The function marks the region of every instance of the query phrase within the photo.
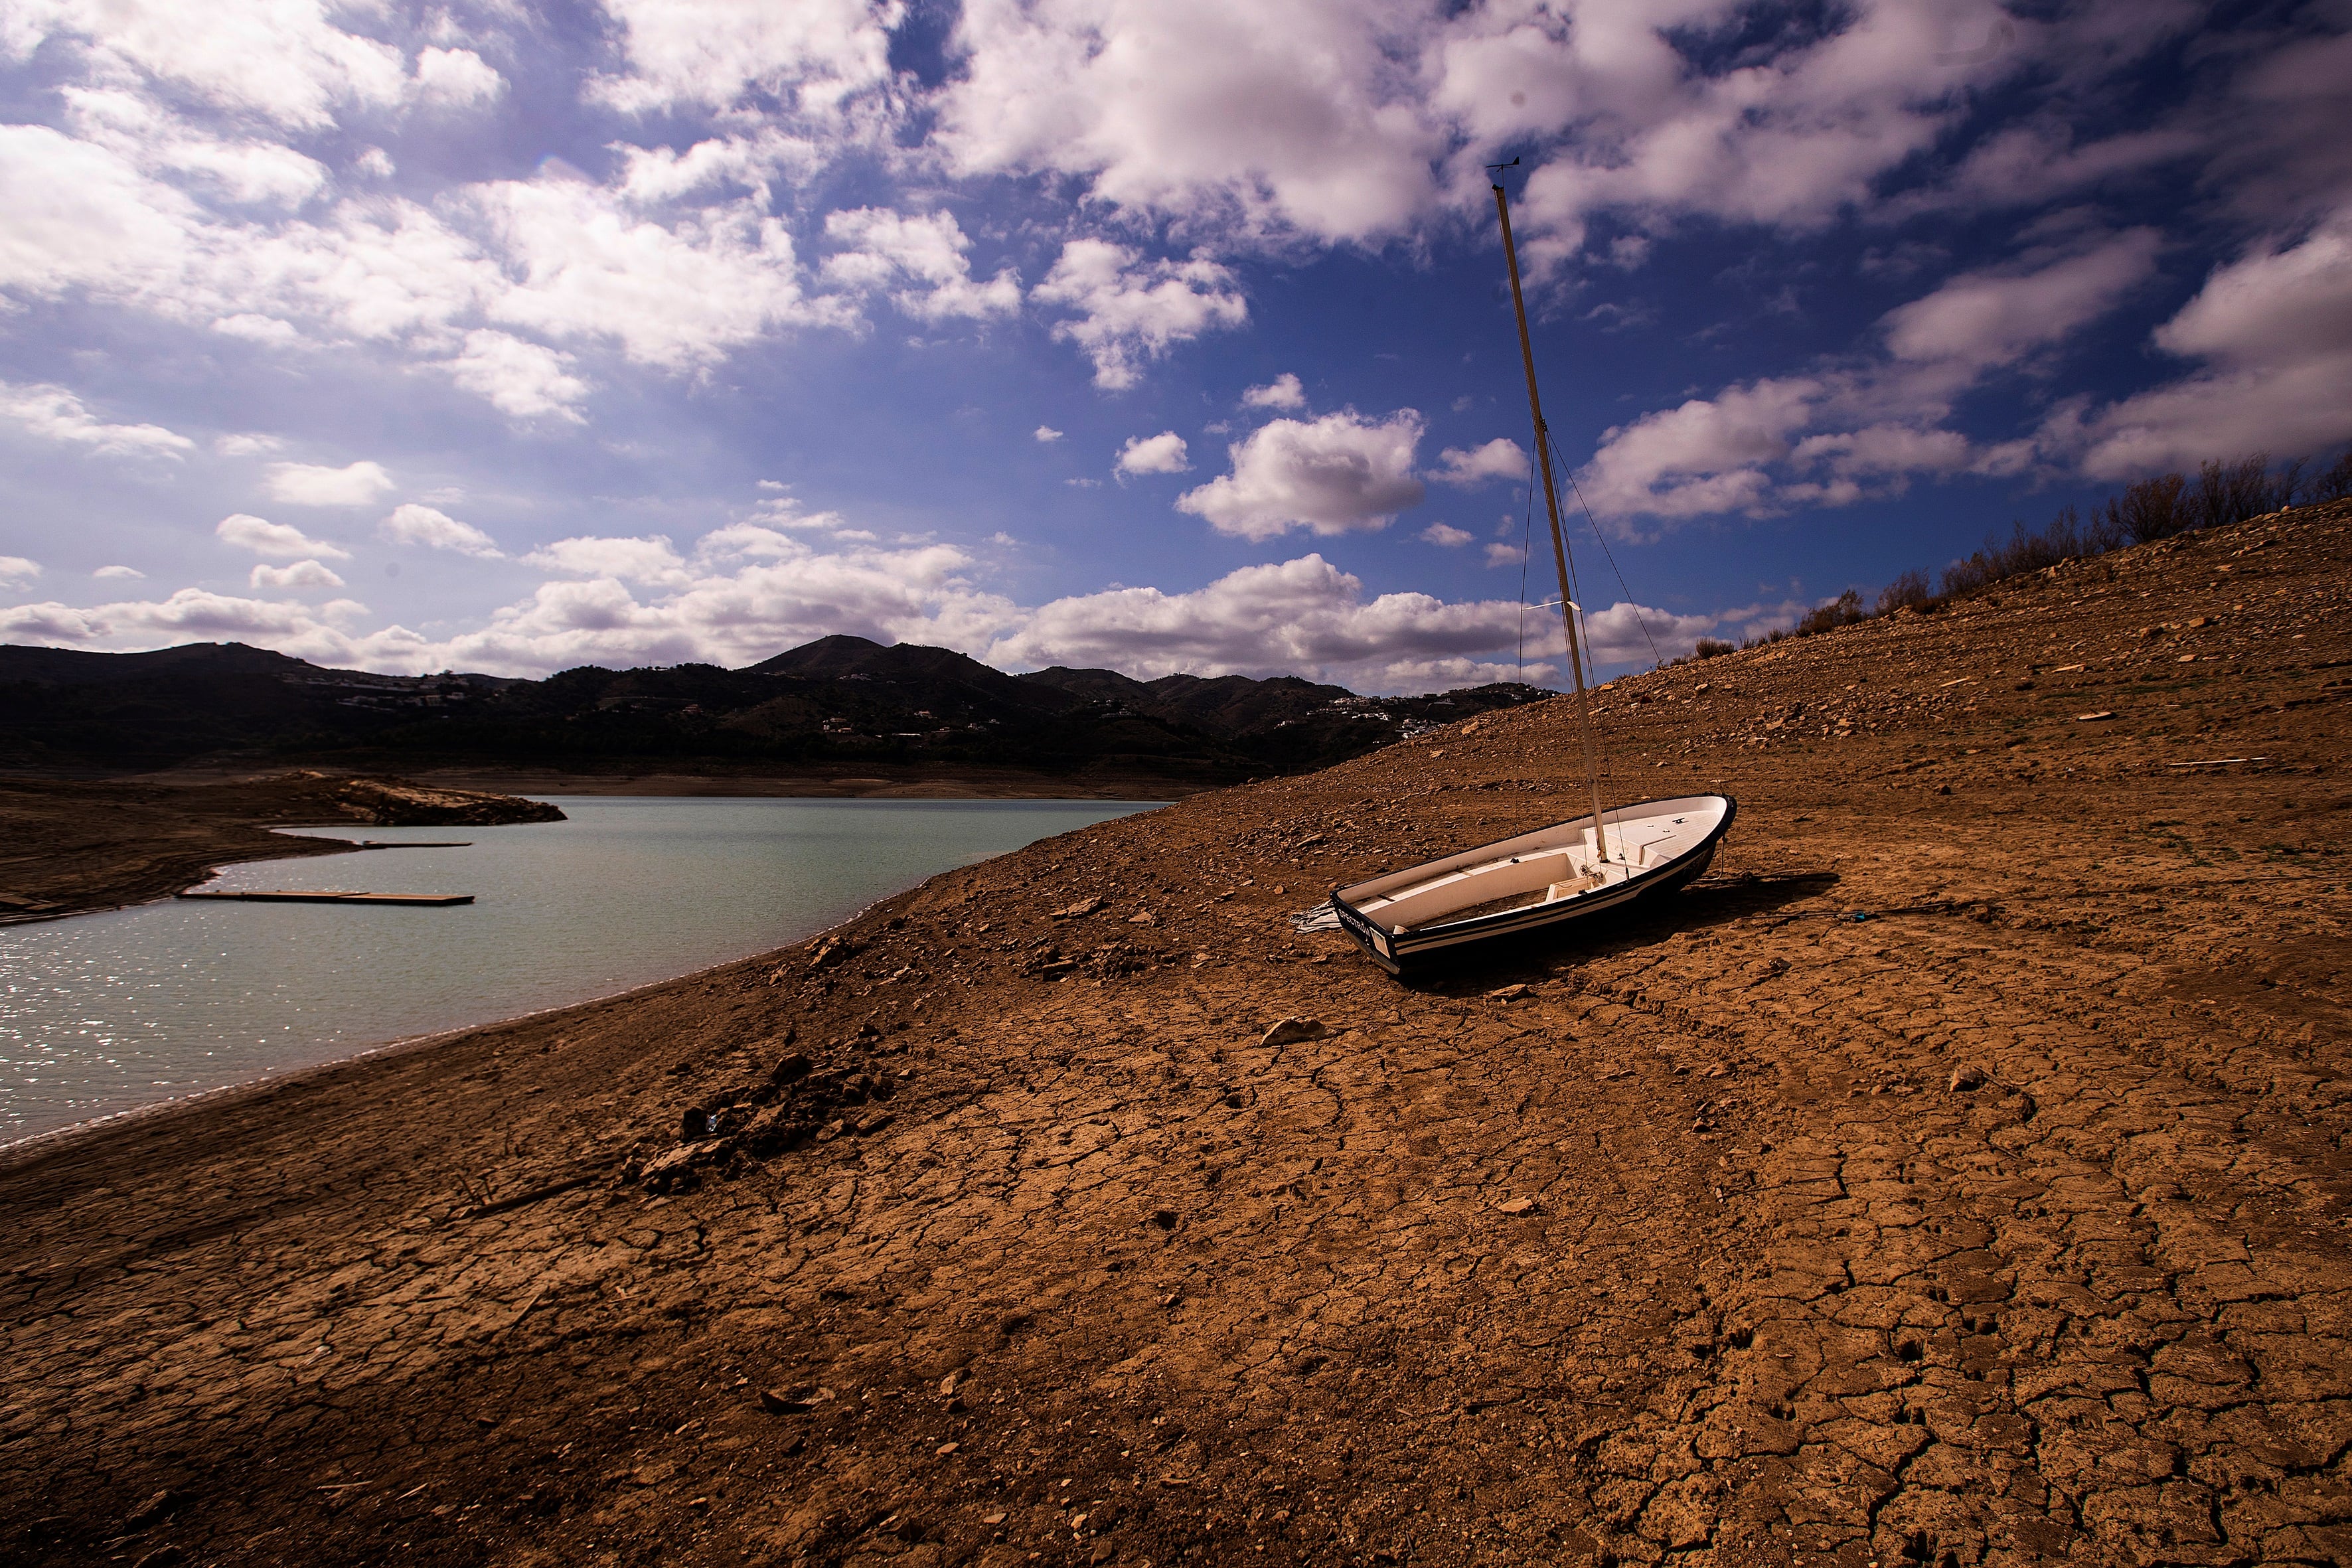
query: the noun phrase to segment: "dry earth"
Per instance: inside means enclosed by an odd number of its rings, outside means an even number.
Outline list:
[[[357,846],[344,841],[291,837],[271,830],[283,826],[456,826],[560,820],[562,813],[542,803],[396,778],[367,778],[302,770],[265,776],[208,781],[132,782],[0,778],[0,923],[90,911],[161,898],[205,879],[215,868],[234,862],[349,852]]]
[[[0,1552],[21,1563],[2323,1563],[2352,1560],[2352,1079],[2347,1079],[2345,604],[2352,512],[2296,512],[2011,584],[1976,602],[1618,683],[1603,700],[1620,797],[1721,785],[1743,808],[1724,862],[1654,922],[1408,987],[1282,916],[1371,868],[1574,812],[1563,710],[1491,717],[1318,775],[1203,795],[938,879],[816,943],[598,1005],[304,1076],[25,1151],[0,1163]]]

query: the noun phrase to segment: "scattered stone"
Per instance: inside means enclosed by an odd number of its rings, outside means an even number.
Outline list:
[[[1104,908],[1106,900],[1097,895],[1086,899],[1063,909],[1053,911],[1052,918],[1057,920],[1070,920],[1088,917]]]
[[[1973,1066],[1964,1066],[1956,1069],[1951,1075],[1948,1087],[1952,1092],[1971,1093],[1984,1087],[1989,1080],[1988,1076],[1982,1069]]]
[[[952,1441],[949,1441],[939,1446],[935,1450],[935,1457],[944,1458],[954,1454],[960,1447],[959,1443]]]
[[[133,1568],[169,1568],[184,1561],[184,1553],[177,1545],[164,1544],[146,1553],[136,1560]]]
[[[2082,722],[2095,722],[2113,720],[2116,715],[2109,710],[2078,714],[2075,721]]]
[[[984,1525],[992,1527],[1001,1525],[1005,1521],[1007,1515],[1001,1511],[982,1516],[981,1522]]]
[[[1150,910],[1140,910],[1129,917],[1127,923],[1149,927],[1156,925],[1156,921]]]
[[[1281,1019],[1269,1027],[1261,1037],[1260,1046],[1268,1047],[1324,1038],[1332,1032],[1319,1019],[1292,1016]]]
[[[957,1393],[961,1384],[961,1373],[949,1373],[939,1384],[939,1393],[944,1396],[952,1396]]]
[[[1521,1197],[1509,1200],[1496,1205],[1497,1212],[1509,1215],[1520,1215],[1535,1211],[1539,1205],[1538,1200],[1531,1197]]]
[[[821,970],[845,961],[858,951],[856,944],[845,938],[831,937],[822,940],[813,952],[809,966],[814,970]]]
[[[659,1193],[689,1189],[697,1181],[694,1167],[717,1155],[725,1146],[709,1142],[683,1144],[646,1163],[638,1173],[639,1183],[648,1190]]]
[[[1531,995],[1531,988],[1525,983],[1516,983],[1486,992],[1486,998],[1507,1003]]]
[[[809,1414],[836,1397],[830,1388],[819,1387],[805,1391],[780,1391],[761,1389],[759,1396],[762,1408],[772,1414]]]

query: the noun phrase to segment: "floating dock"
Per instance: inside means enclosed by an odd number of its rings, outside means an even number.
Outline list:
[[[419,906],[449,906],[473,903],[474,894],[415,894],[355,891],[300,890],[217,891],[182,891],[173,896],[181,900],[380,904]]]

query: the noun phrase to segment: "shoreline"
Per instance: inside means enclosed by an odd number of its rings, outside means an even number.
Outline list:
[[[906,888],[891,889],[848,912],[832,925],[782,947],[755,949],[607,992],[510,1014],[473,1019],[417,1034],[371,1043],[345,1054],[262,1073],[255,1077],[117,1110],[65,1125],[0,1142],[0,1169],[11,1154],[37,1143],[98,1131],[134,1117],[196,1107],[208,1100],[399,1051],[420,1047],[480,1031],[504,1028],[558,1013],[611,1004],[669,985],[688,984],[740,964],[761,962],[856,921],[877,904],[916,892],[933,877]],[[273,859],[303,860],[320,854],[361,853],[366,847],[341,839],[310,837],[309,832],[331,824],[281,824],[266,829],[279,844],[331,846],[323,851],[297,850],[279,856],[257,856],[222,864],[268,864]],[[164,894],[140,902],[0,920],[0,926],[71,919],[169,900],[173,895]],[[983,861],[945,868],[932,877],[954,873]],[[1122,802],[1154,806],[1166,803]]]
[[[2340,1560],[2352,1510],[2329,1489],[2352,1404],[2352,1011],[2344,1004],[2352,885],[2343,862],[2350,517],[2242,525],[2021,581],[1985,599],[1617,681],[1594,721],[1629,790],[1663,797],[1721,780],[1741,809],[1724,869],[1645,919],[1403,984],[1285,917],[1331,885],[1577,811],[1574,730],[1538,706],[1467,722],[1317,774],[1223,791],[938,875],[805,942],[578,1005],[434,1036],[0,1156],[0,1289],[12,1357],[0,1420],[0,1556],[76,1568],[168,1551],[191,1563],[552,1562],[1058,1563],[1784,1561],[2111,1561],[2175,1555],[2185,1531],[2218,1559]],[[2261,781],[2168,762],[2263,756]],[[2222,563],[2242,612],[2203,619]]]
[[[257,1077],[135,1106],[0,1143],[0,1175],[15,1168],[19,1153],[43,1152],[34,1145],[58,1144],[128,1126],[139,1120],[205,1112],[215,1101],[268,1089],[299,1087],[301,1079],[462,1039],[474,1034],[516,1027],[567,1012],[620,1005],[648,993],[706,979],[740,965],[771,961],[786,948],[746,955],[604,994],[487,1020],[478,1020],[369,1045],[351,1054],[263,1074]],[[839,923],[851,924],[874,906],[870,905]]]
[[[19,774],[0,775],[0,924],[102,912],[152,901],[206,880],[222,867],[257,860],[360,852],[364,847],[350,840],[287,837],[281,827],[474,826],[562,820],[556,808],[514,796],[424,784],[402,778],[299,771],[225,779],[68,781]]]

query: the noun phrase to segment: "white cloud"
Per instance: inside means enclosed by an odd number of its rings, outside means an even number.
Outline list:
[[[1942,362],[1972,368],[2011,363],[2032,350],[2062,340],[2104,314],[2154,271],[2161,237],[2152,228],[2138,228],[2121,233],[2088,251],[2039,267],[1961,274],[1948,280],[1929,295],[1888,312],[1882,322],[1889,349],[1900,360]]]
[[[1420,531],[1418,537],[1427,542],[1449,548],[1457,547],[1471,542],[1475,536],[1470,532],[1443,522],[1433,522]]]
[[[805,297],[793,243],[784,224],[750,199],[700,208],[665,225],[623,214],[609,193],[578,179],[544,178],[471,187],[471,205],[520,281],[509,285],[491,275],[481,278],[491,319],[569,341],[609,341],[635,363],[677,371],[709,363],[777,326],[853,322],[854,311],[838,300]]]
[[[1033,438],[1040,444],[1049,444],[1064,439],[1065,432],[1052,427],[1046,425],[1041,424],[1033,431]]]
[[[2123,479],[2255,449],[2301,456],[2352,438],[2352,211],[2347,209],[2293,245],[2266,243],[2213,271],[2197,295],[2154,333],[2155,345],[2171,354],[2203,362],[2202,368],[2176,381],[2144,391],[2093,413],[2066,409],[2044,426],[2043,440],[2059,450],[2079,453],[2083,469],[2097,479]]]
[[[0,555],[0,583],[13,584],[28,580],[40,574],[43,569],[39,564],[26,557],[11,555]]]
[[[1280,373],[1270,384],[1248,387],[1243,394],[1242,402],[1246,406],[1294,410],[1303,409],[1307,403],[1300,378],[1293,373]]]
[[[794,534],[742,522],[707,534],[684,559],[663,538],[565,540],[533,563],[579,574],[542,584],[474,629],[436,639],[397,625],[358,630],[365,607],[342,598],[311,608],[295,600],[243,598],[187,588],[162,599],[76,607],[52,602],[0,609],[0,640],[128,651],[194,640],[238,640],[340,666],[411,672],[456,668],[533,676],[591,662],[614,667],[694,660],[739,667],[830,632],[955,647],[1006,667],[1055,663],[1106,665],[1137,674],[1301,673],[1374,689],[1423,689],[1433,683],[1511,679],[1523,629],[1529,679],[1550,679],[1543,628],[1513,600],[1449,605],[1421,593],[1366,596],[1361,582],[1317,555],[1236,571],[1187,594],[1129,588],[1066,597],[1031,610],[974,587],[965,574],[971,559],[950,545],[813,544]],[[257,588],[331,590],[333,574],[315,560],[255,573]],[[1615,622],[1607,615],[1594,617],[1598,641]]]
[[[1471,488],[1496,479],[1527,481],[1532,474],[1528,454],[1509,438],[1496,438],[1474,449],[1444,448],[1440,455],[1440,464],[1428,477],[1446,485]]]
[[[370,146],[362,149],[352,161],[351,171],[362,178],[380,181],[388,180],[396,173],[395,163],[382,147]]]
[[[951,213],[941,212],[911,217],[887,209],[869,207],[832,213],[825,221],[827,239],[847,248],[826,258],[823,269],[830,281],[854,290],[879,290],[896,283],[913,283],[892,293],[893,301],[903,313],[928,321],[1009,316],[1019,310],[1022,295],[1017,272],[1007,267],[984,284],[971,279],[968,254],[971,244]]]
[[[624,163],[619,192],[627,201],[642,205],[679,200],[709,191],[733,185],[765,202],[777,177],[798,184],[821,169],[828,150],[812,138],[789,134],[773,124],[762,123],[748,132],[694,142],[683,154],[667,145],[649,148],[624,142],[608,144]]]
[[[508,84],[499,73],[471,50],[428,47],[420,51],[415,62],[415,92],[421,100],[436,105],[473,107],[493,102],[505,92]]]
[[[1488,200],[1480,165],[1518,149],[1530,156],[1520,216],[1526,251],[1539,270],[1579,250],[1597,221],[1646,232],[1610,237],[1616,249],[1690,219],[1807,229],[1874,199],[1877,185],[1911,160],[1928,160],[1983,89],[2042,64],[2074,72],[2095,54],[2111,62],[2155,46],[2194,18],[2181,5],[2141,7],[2137,27],[2090,41],[2080,21],[2019,22],[1990,0],[1858,0],[1813,25],[1750,12],[1736,0],[1566,0],[1439,6],[1400,0],[1310,0],[1273,7],[1239,0],[969,0],[957,27],[961,71],[938,98],[938,144],[955,173],[1072,178],[1087,198],[1130,215],[1250,240],[1351,243],[1412,232],[1447,212],[1477,215]],[[2076,183],[2160,155],[2137,148],[2082,153]],[[1952,45],[1988,34],[2006,25],[2016,47],[1983,53]]]
[[[1189,469],[1188,445],[1184,439],[1171,430],[1149,437],[1130,437],[1124,443],[1115,464],[1115,470],[1121,475],[1161,474],[1183,472]]]
[[[120,86],[66,86],[60,89],[71,128],[81,139],[108,149],[151,174],[181,178],[214,200],[234,206],[299,207],[326,187],[330,178],[327,167],[304,153],[271,140],[223,140],[141,93]]]
[[[988,648],[988,661],[1008,668],[1057,664],[1110,668],[1147,678],[1181,671],[1203,675],[1298,673],[1387,684],[1389,668],[1422,659],[1483,653],[1514,645],[1521,611],[1516,601],[1448,605],[1422,594],[1389,594],[1366,601],[1360,581],[1314,553],[1285,563],[1241,568],[1193,592],[1171,595],[1151,587],[1115,589],[1056,600],[1030,612],[1020,627]]]
[[[1895,476],[1917,472],[1946,473],[1968,469],[1974,458],[1969,440],[1957,431],[1882,424],[1858,429],[1811,437],[1798,442],[1790,454],[1790,464],[1799,468],[1824,466],[1840,478],[1853,479],[1867,476]]]
[[[215,526],[215,535],[228,544],[272,558],[311,556],[350,560],[349,552],[329,542],[312,539],[294,526],[272,522],[249,514],[237,513],[227,517]]]
[[[67,388],[45,384],[20,386],[0,382],[0,414],[16,419],[30,434],[46,440],[86,447],[93,453],[113,456],[163,456],[175,458],[194,448],[194,441],[164,427],[150,424],[127,425],[107,424],[89,412],[79,397]]]
[[[547,544],[521,557],[525,564],[573,575],[667,584],[686,582],[685,563],[667,536],[637,537],[575,536]]]
[[[401,650],[426,646],[425,639],[397,626],[362,639],[346,635],[337,625],[365,612],[352,601],[334,601],[315,610],[297,601],[265,601],[184,588],[162,601],[125,602],[75,608],[55,601],[0,609],[0,641],[127,651],[167,647],[192,641],[241,641],[317,661],[379,668],[413,668],[419,669],[449,668],[428,658],[413,666],[402,663]]]
[[[499,559],[502,555],[490,536],[478,528],[457,520],[432,507],[416,503],[405,503],[396,508],[382,522],[378,532],[394,542],[447,551],[484,559]]]
[[[121,295],[171,288],[189,264],[191,230],[199,219],[196,206],[185,196],[148,178],[118,154],[43,125],[0,124],[0,210],[11,215],[0,230],[0,287],[39,298],[55,298],[77,287]]]
[[[731,0],[604,0],[606,12],[621,24],[628,73],[593,82],[591,95],[626,111],[652,111],[696,106],[719,110],[752,95],[778,100],[783,108],[807,117],[836,115],[853,95],[887,81],[889,33],[904,17],[904,6],[894,0],[796,0],[783,5],[742,5]]]
[[[1621,600],[1608,608],[1583,616],[1582,627],[1592,663],[1601,666],[1628,663],[1647,666],[1655,658],[1674,658],[1690,653],[1697,638],[1717,628],[1717,618],[1706,616],[1683,616]]]
[[[215,451],[221,456],[234,458],[253,456],[281,449],[285,444],[282,438],[260,433],[234,433],[218,436],[213,443]]]
[[[1436,32],[1434,10],[1382,0],[1370,5],[1318,0],[1270,6],[1247,0],[970,0],[957,26],[963,70],[939,97],[939,142],[954,170],[969,174],[1048,173],[1081,176],[1092,199],[1117,207],[1224,223],[1246,230],[1294,229],[1325,239],[1359,239],[1398,231],[1433,203],[1432,159],[1443,151],[1447,134],[1415,101],[1421,91],[1415,58]]]
[[[1791,377],[1727,388],[1714,399],[1690,399],[1674,410],[1655,412],[1604,432],[1601,446],[1581,477],[1583,494],[1602,515],[1646,512],[1674,518],[1753,509],[1763,503],[1771,483],[1764,467],[1788,455],[1790,435],[1806,426],[1824,388],[1815,380]]]
[[[1918,212],[1954,207],[1984,210],[2039,204],[2126,175],[2136,174],[2201,152],[2207,143],[2205,134],[2182,127],[2125,133],[2077,145],[2072,129],[2053,117],[1998,131],[1978,143],[1941,185],[1896,196],[1878,212],[1881,221],[1895,221]]]
[[[1768,515],[1800,506],[1837,506],[1902,491],[1915,476],[2011,475],[2032,466],[2035,444],[2013,440],[1979,447],[1943,424],[1959,396],[1997,369],[2029,367],[2126,299],[2153,274],[2161,240],[2153,229],[2138,228],[2078,241],[2073,249],[2035,248],[2010,266],[1956,275],[1924,297],[1887,312],[1878,324],[1888,353],[1883,358],[1823,362],[1813,374],[1761,379],[1611,428],[1580,478],[1586,499],[1601,516],[1677,519],[1727,512]]]
[[[111,564],[97,568],[91,575],[98,580],[143,580],[145,574],[127,565]]]
[[[478,328],[465,334],[463,351],[446,363],[457,386],[484,398],[503,412],[518,418],[551,416],[571,423],[585,422],[576,406],[591,391],[587,382],[570,372],[575,356],[501,331]]]
[[[345,585],[343,580],[317,559],[306,559],[284,567],[257,564],[252,568],[248,584],[255,589],[278,591],[340,588]]]
[[[210,327],[215,332],[268,347],[289,348],[299,345],[303,340],[300,331],[290,322],[282,319],[248,312],[241,312],[215,319]]]
[[[327,21],[326,7],[313,0],[218,0],[196,9],[168,0],[52,0],[20,11],[12,20],[13,43],[20,53],[43,37],[79,37],[96,58],[100,75],[145,78],[171,84],[223,110],[262,117],[289,129],[324,130],[344,105],[390,107],[401,100],[406,81],[402,51],[387,44],[342,31]]]
[[[1526,559],[1526,552],[1520,546],[1504,542],[1488,542],[1484,549],[1486,564],[1490,568],[1517,565]]]
[[[1422,500],[1426,490],[1413,474],[1414,456],[1423,426],[1417,411],[1404,408],[1375,423],[1346,410],[1309,422],[1277,418],[1228,448],[1233,471],[1181,496],[1178,508],[1208,520],[1221,532],[1263,541],[1300,526],[1326,535],[1384,526],[1395,513]]]
[[[341,468],[288,462],[270,465],[267,476],[267,487],[271,498],[285,503],[317,507],[369,505],[394,487],[389,474],[379,463],[362,459]]]
[[[1185,261],[1144,261],[1137,249],[1096,239],[1067,241],[1045,280],[1032,292],[1035,301],[1073,310],[1079,319],[1055,323],[1053,336],[1076,342],[1096,367],[1095,384],[1108,390],[1127,390],[1140,380],[1140,364],[1162,356],[1171,346],[1217,328],[1237,328],[1247,320],[1247,309],[1232,273],[1200,251]]]

